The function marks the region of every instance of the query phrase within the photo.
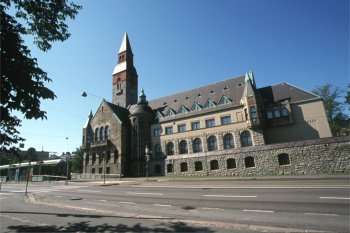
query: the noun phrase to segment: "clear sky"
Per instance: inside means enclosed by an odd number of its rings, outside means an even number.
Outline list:
[[[65,151],[73,151],[82,144],[82,128],[91,109],[94,114],[103,98],[111,102],[112,90],[112,72],[117,60],[117,54],[124,32],[128,33],[134,56],[134,63],[139,75],[139,89],[144,88],[148,100],[172,94],[244,74],[250,70],[254,72],[257,86],[262,87],[284,82],[289,83],[308,91],[326,83],[345,88],[349,82],[349,0],[343,0],[154,0],[88,0],[90,1],[74,1],[84,7],[74,21],[68,21],[71,36],[67,41],[54,43],[52,49],[46,53],[39,51],[27,41],[33,56],[38,58],[39,66],[51,75],[53,82],[48,85],[58,97],[55,101],[42,101],[42,107],[47,113],[48,119],[44,121],[24,120],[20,131],[25,140],[25,149],[31,147],[60,154]],[[83,90],[92,94],[85,98],[79,96]]]

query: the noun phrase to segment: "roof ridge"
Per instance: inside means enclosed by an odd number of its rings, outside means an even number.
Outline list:
[[[180,92],[178,92],[174,94],[163,96],[157,98],[149,101],[150,102],[156,102],[158,100],[168,98],[172,96],[180,95],[188,92],[192,92],[196,90],[202,89],[209,86],[214,85],[225,82],[236,79],[240,78],[244,78],[244,76],[245,74],[237,76],[236,76],[223,80],[212,83],[195,88],[190,89]]]

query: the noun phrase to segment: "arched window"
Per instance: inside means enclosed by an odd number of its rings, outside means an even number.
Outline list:
[[[280,154],[278,155],[278,159],[279,165],[289,165],[290,163],[289,155],[285,153]]]
[[[229,159],[227,159],[227,169],[229,169],[236,168],[236,164],[235,159],[231,158]]]
[[[255,167],[254,157],[249,156],[245,158],[245,164],[246,168],[253,167]]]
[[[161,165],[157,164],[156,166],[155,164],[155,172],[156,174],[160,174],[161,172]]]
[[[202,171],[203,169],[202,162],[200,161],[196,161],[195,164],[195,171]]]
[[[172,142],[168,142],[166,146],[166,151],[167,155],[174,155],[174,144]]]
[[[103,137],[104,133],[104,129],[102,126],[99,131],[99,139],[100,141],[104,139]]]
[[[179,152],[180,154],[184,154],[188,153],[187,141],[185,140],[181,140],[183,141],[180,141],[179,145],[180,149],[179,147]]]
[[[181,173],[182,172],[187,172],[188,171],[188,167],[186,162],[184,162],[180,164]]]
[[[224,135],[223,139],[224,141],[224,149],[229,149],[234,148],[233,137],[231,133],[227,133],[229,134]]]
[[[210,169],[213,170],[218,170],[219,168],[218,161],[217,160],[214,160],[210,161]]]
[[[109,128],[110,127],[106,126],[104,132],[105,130],[104,135],[104,139],[107,140],[109,139]]]
[[[208,151],[213,151],[217,150],[217,141],[215,136],[210,136],[208,139]]]
[[[194,153],[201,152],[202,150],[202,146],[201,139],[199,138],[195,138],[193,141],[193,151]]]
[[[241,137],[242,147],[245,147],[252,146],[252,142],[251,135],[249,131],[244,131],[241,133]]]
[[[156,144],[155,147],[155,155],[156,159],[158,159],[162,158],[162,154],[161,145],[160,144]]]
[[[98,136],[99,130],[97,127],[95,130],[94,141],[98,141]]]
[[[167,173],[169,173],[173,172],[173,165],[171,164],[167,164]]]

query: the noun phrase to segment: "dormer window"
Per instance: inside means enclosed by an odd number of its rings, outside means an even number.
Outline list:
[[[203,108],[196,102],[192,105],[191,110],[191,111],[195,111],[200,110]]]
[[[183,114],[188,112],[188,109],[182,105],[181,106],[178,111],[179,114]]]
[[[220,100],[218,105],[222,105],[231,103],[231,100],[225,96],[222,96]]]
[[[169,108],[169,110],[167,112],[166,116],[175,116],[176,113],[175,112],[173,109]]]
[[[208,99],[204,107],[205,108],[209,108],[214,107],[217,105],[210,99]]]

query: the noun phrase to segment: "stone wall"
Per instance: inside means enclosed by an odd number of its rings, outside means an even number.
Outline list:
[[[299,174],[307,174],[311,175],[315,174],[350,173],[350,148],[349,137],[335,137],[333,138],[327,138],[295,142],[246,147],[231,149],[181,155],[168,156],[165,161],[151,161],[149,168],[150,175],[165,175],[169,176],[173,175],[188,176],[239,176],[262,175]],[[161,174],[155,174],[155,165],[161,165]],[[195,169],[195,162],[202,162],[202,169]],[[181,171],[181,163],[187,163],[187,171]],[[174,172],[167,171],[168,164],[174,165]],[[229,167],[228,169],[227,159],[235,159],[229,161]],[[283,154],[280,159],[278,157]]]

